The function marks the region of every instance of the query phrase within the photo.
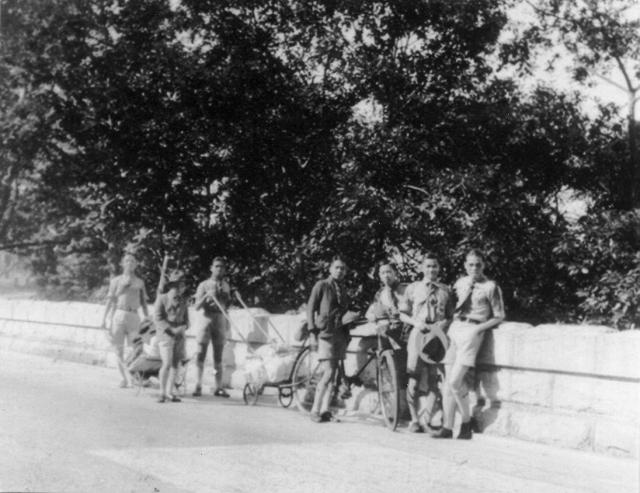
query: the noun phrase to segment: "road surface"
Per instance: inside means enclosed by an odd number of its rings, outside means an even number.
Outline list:
[[[255,407],[245,406],[237,392],[228,400],[206,395],[199,399],[187,398],[181,403],[156,403],[153,389],[138,395],[131,389],[117,389],[119,380],[115,370],[5,352],[0,353],[1,384],[0,391],[0,491],[209,492],[368,492],[441,492],[462,493],[567,492],[622,493],[638,491],[638,466],[634,461],[539,445],[505,438],[476,435],[471,442],[453,440],[437,441],[423,435],[387,431],[375,420],[353,418],[337,423],[316,424],[296,411],[280,408],[272,397],[264,396]]]

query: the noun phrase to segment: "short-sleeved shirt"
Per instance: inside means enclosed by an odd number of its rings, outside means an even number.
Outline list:
[[[495,317],[505,318],[504,305],[501,290],[495,281],[484,278],[478,281],[473,282],[472,278],[465,276],[455,283],[454,288],[457,298],[457,302],[455,311],[457,316],[464,317],[480,322],[484,322]]]
[[[227,310],[231,303],[231,290],[229,285],[225,280],[217,281],[210,278],[200,283],[196,291],[196,303],[208,293],[213,294],[225,310]],[[204,300],[201,306],[203,310],[204,315],[211,318],[213,315],[221,313],[220,309],[214,301],[210,301]]]
[[[184,297],[175,295],[170,292],[158,296],[154,306],[154,317],[157,325],[161,332],[165,331],[167,328],[171,328],[183,326],[188,326],[189,322],[187,301]]]
[[[406,307],[405,311],[414,319],[426,323],[432,323],[445,320],[449,320],[453,318],[453,301],[449,287],[443,283],[428,281],[417,281],[408,286],[405,293]]]
[[[372,303],[367,311],[366,316],[369,319],[376,319],[391,317],[401,311],[406,304],[405,299],[405,292],[407,288],[407,285],[403,283],[398,283],[390,287],[384,287],[378,290],[374,297],[373,303]]]
[[[141,306],[142,300],[146,300],[146,292],[144,282],[139,278],[135,276],[131,277],[120,275],[113,278],[110,283],[107,297],[115,303],[116,308],[128,311],[136,311]]]

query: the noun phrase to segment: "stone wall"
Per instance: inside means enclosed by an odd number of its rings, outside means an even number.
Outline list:
[[[471,393],[476,419],[483,432],[602,453],[638,457],[640,442],[640,331],[619,332],[603,326],[546,325],[534,327],[527,324],[505,322],[499,328],[488,333],[479,355],[474,388]],[[96,365],[115,367],[116,363],[104,331],[98,327],[104,307],[92,304],[0,299],[0,349],[24,352]],[[280,340],[279,332],[287,345],[297,345],[294,336],[304,315],[270,315],[263,311],[253,310],[254,317],[242,310],[231,310],[233,324],[224,354],[225,384],[242,389],[245,381],[243,365],[250,351],[271,340]],[[372,339],[353,337],[345,366],[350,373],[367,359],[363,351]],[[370,390],[357,397],[355,405],[375,407],[375,395]],[[362,375],[364,381],[375,382],[375,367],[371,365]],[[195,341],[192,334],[187,339],[188,354],[195,352]],[[192,310],[191,315],[194,324],[200,323],[202,315]],[[374,333],[366,327],[357,331],[360,336],[370,336]]]

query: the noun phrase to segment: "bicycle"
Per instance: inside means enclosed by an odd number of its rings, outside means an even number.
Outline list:
[[[341,382],[345,383],[349,392],[351,385],[361,382],[359,377],[373,360],[376,365],[376,380],[379,403],[386,427],[392,431],[396,430],[399,419],[400,395],[400,374],[397,367],[395,352],[401,349],[401,345],[387,330],[390,320],[386,318],[376,320],[376,347],[367,349],[367,359],[354,375],[345,375],[343,362],[340,363],[334,384],[332,402],[336,399],[338,390]],[[315,389],[320,378],[320,363],[317,359],[317,353],[313,352],[310,346],[305,346],[301,351],[296,361],[292,372],[291,383],[295,405],[301,412],[309,413],[314,399]],[[386,327],[379,322],[387,322]],[[360,325],[358,322],[348,325]],[[388,345],[383,343],[388,340]]]

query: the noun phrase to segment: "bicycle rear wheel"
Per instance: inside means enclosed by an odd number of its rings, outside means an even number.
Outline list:
[[[317,353],[313,352],[307,347],[301,352],[296,361],[292,372],[291,381],[291,387],[293,396],[293,400],[298,410],[304,413],[309,413],[313,404],[317,384],[320,378],[319,363],[317,360]]]
[[[385,350],[380,355],[378,359],[377,376],[377,383],[379,400],[386,427],[392,431],[394,431],[398,425],[400,400],[400,389],[399,376],[392,350]]]

